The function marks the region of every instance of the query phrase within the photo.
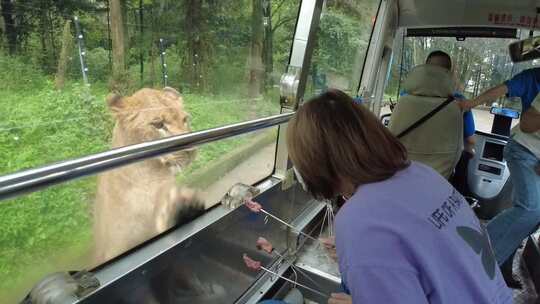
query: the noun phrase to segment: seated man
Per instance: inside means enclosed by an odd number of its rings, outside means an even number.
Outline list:
[[[474,136],[475,132],[475,125],[474,116],[471,110],[465,110],[463,114],[464,147],[466,152],[472,155],[474,154],[475,140]],[[430,64],[440,66],[447,69],[448,71],[452,71],[452,61],[449,55],[442,51],[432,51],[426,59],[426,64]],[[456,100],[461,101],[466,100],[466,97],[462,94],[458,91],[454,91],[453,95]],[[401,91],[399,96],[403,96],[408,93],[405,91]],[[454,73],[456,72],[456,68],[454,66]],[[457,82],[457,76],[454,78]]]
[[[400,140],[408,150],[410,159],[426,164],[434,169],[447,179],[451,176],[463,150],[463,114],[457,102],[448,105],[428,120],[411,132],[403,136]],[[401,97],[392,114],[392,118],[389,125],[390,130],[396,135],[402,132],[426,114],[430,112],[454,94],[454,84],[450,70],[435,64],[426,64],[414,68],[408,75],[403,84],[403,88],[407,95]]]

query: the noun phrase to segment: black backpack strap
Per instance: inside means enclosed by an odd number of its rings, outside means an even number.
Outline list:
[[[398,134],[396,138],[400,138],[404,136],[420,126],[452,102],[456,99],[452,96],[450,96],[442,103],[434,109],[422,117],[417,121],[403,131]]]

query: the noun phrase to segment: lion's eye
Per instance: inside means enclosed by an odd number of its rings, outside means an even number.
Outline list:
[[[155,121],[157,122],[152,122],[152,126],[158,129],[163,129],[165,127],[163,121]]]

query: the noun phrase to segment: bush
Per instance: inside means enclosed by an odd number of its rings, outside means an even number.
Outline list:
[[[92,81],[105,81],[108,79],[111,72],[111,67],[109,63],[109,55],[108,51],[100,47],[93,49],[88,51],[87,58],[86,56],[87,61],[86,63],[89,70],[88,75]]]
[[[90,83],[93,83],[101,81],[107,81],[110,77],[111,71],[111,67],[109,63],[109,55],[108,51],[100,47],[98,47],[90,50],[86,50],[86,59],[85,63],[88,69],[88,73],[87,73]],[[78,80],[82,79],[82,74],[79,57],[78,49],[75,49],[71,57],[70,67],[69,71],[71,76],[75,79]]]
[[[38,89],[45,87],[47,83],[47,77],[43,76],[35,65],[25,63],[21,58],[10,56],[0,53],[0,76],[0,87],[4,93],[6,90],[13,91],[23,91],[29,89],[29,88]]]

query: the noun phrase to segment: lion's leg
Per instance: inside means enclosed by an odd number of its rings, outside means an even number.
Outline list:
[[[199,194],[195,190],[185,187],[179,187],[175,186],[169,189],[168,194],[163,196],[157,204],[155,214],[157,232],[160,233],[175,225],[181,225],[191,221],[201,215],[205,210],[205,205]]]

